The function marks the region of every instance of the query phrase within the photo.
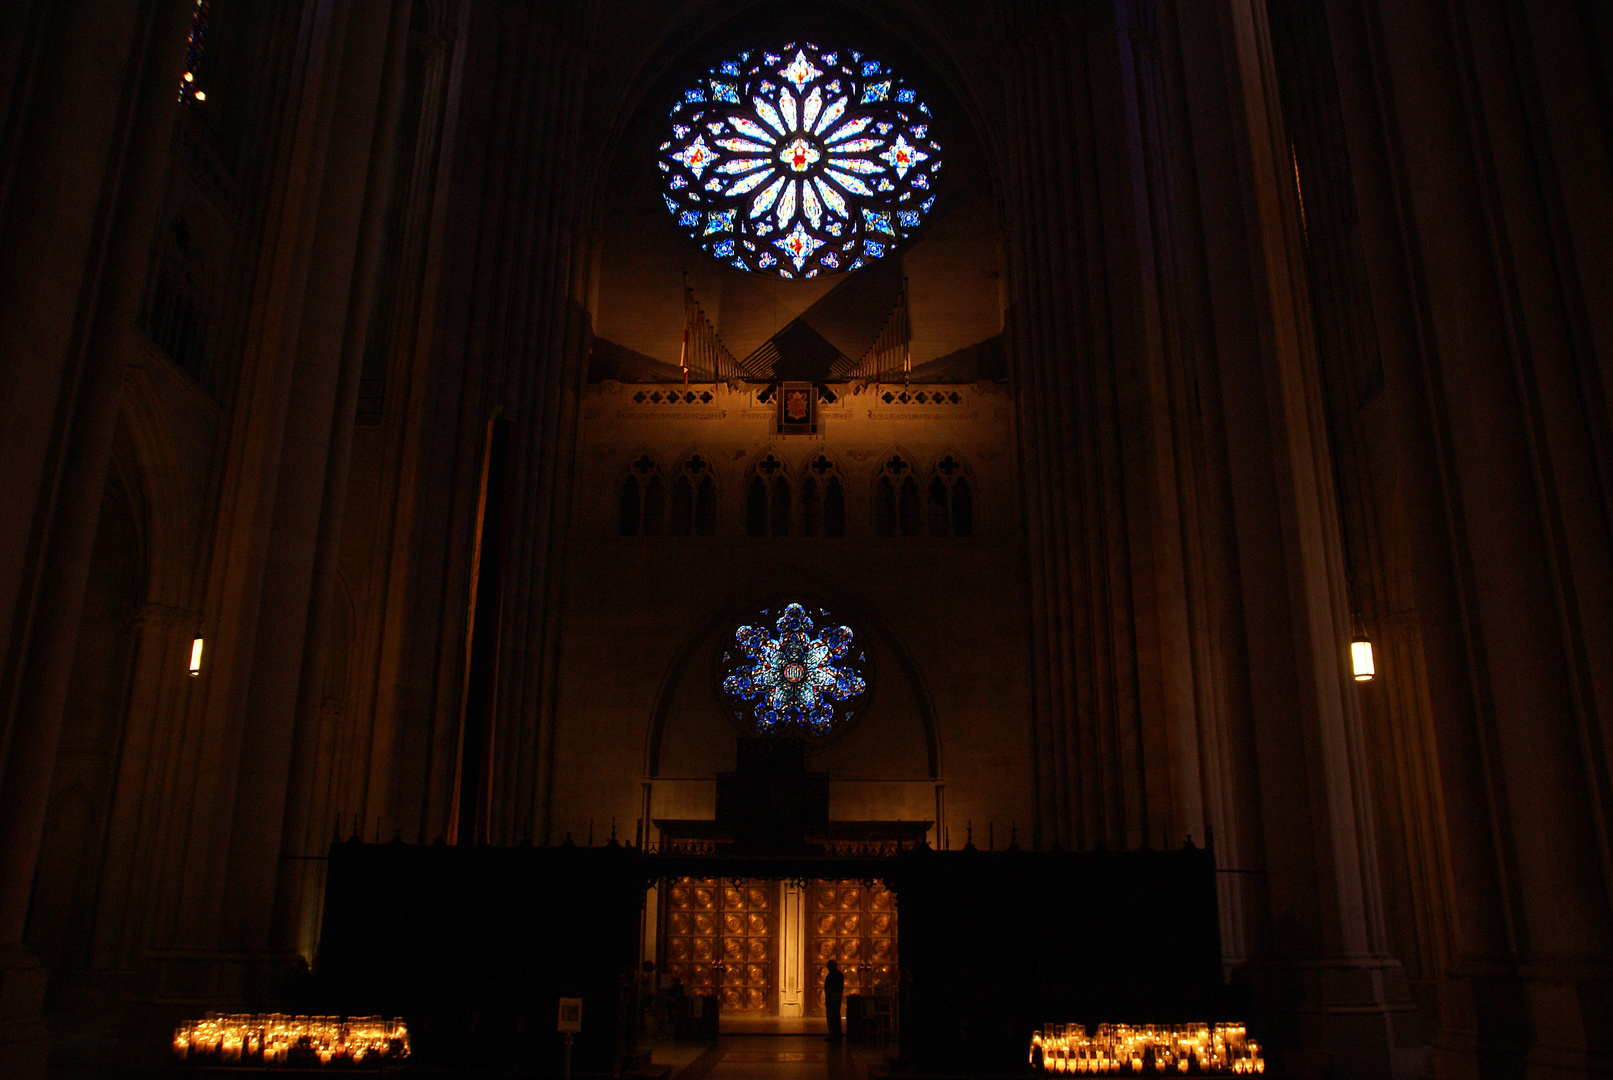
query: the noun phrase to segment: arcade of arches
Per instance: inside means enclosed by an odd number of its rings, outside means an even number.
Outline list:
[[[19,0],[0,9],[0,736],[0,1075],[87,1075],[152,1059],[177,1017],[262,1009],[318,950],[330,837],[544,846],[614,828],[645,843],[704,835],[749,729],[717,676],[741,620],[794,599],[843,618],[866,649],[866,694],[805,756],[826,787],[829,825],[958,848],[968,829],[1037,850],[1213,849],[1223,972],[1258,1013],[1274,1065],[1293,1076],[1607,1076],[1613,1041],[1613,99],[1613,8],[1590,0],[692,0],[306,0],[210,0],[203,46],[186,53],[195,0]],[[843,221],[890,234],[855,267],[789,279],[713,257],[787,217],[780,201],[725,241],[693,236],[668,195],[670,106],[725,57],[798,37],[879,57],[926,106],[924,214]],[[814,1011],[800,971],[786,1002],[783,949],[898,965],[883,894],[851,883],[689,881],[659,885],[644,947],[672,965],[734,954],[717,978],[729,1008]],[[827,244],[837,187],[802,187],[789,243]],[[1352,679],[1354,637],[1372,641],[1377,678]]]

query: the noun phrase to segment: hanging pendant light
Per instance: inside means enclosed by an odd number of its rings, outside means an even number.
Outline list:
[[[1351,657],[1353,677],[1358,682],[1371,681],[1375,675],[1375,669],[1372,644],[1363,629],[1357,629],[1351,643]]]

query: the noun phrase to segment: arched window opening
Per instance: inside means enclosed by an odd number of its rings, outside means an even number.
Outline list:
[[[948,536],[950,531],[949,510],[946,485],[939,476],[932,478],[928,491],[927,530],[930,536]]]
[[[763,536],[767,535],[768,513],[768,491],[766,482],[762,477],[758,476],[753,478],[747,489],[746,508],[746,536]]]
[[[820,535],[821,523],[821,507],[817,482],[810,474],[802,481],[801,496],[801,535],[810,537]]]
[[[905,537],[920,535],[919,494],[917,483],[911,475],[902,480],[899,495],[899,518],[900,534]]]
[[[674,484],[668,519],[668,535],[681,537],[690,535],[693,524],[694,510],[694,491],[688,476],[680,475]]]
[[[701,478],[696,497],[695,520],[695,530],[697,536],[713,536],[716,530],[717,502],[715,481],[709,476]]]
[[[700,452],[690,452],[678,465],[673,483],[668,519],[668,536],[712,536],[715,530],[716,493],[709,460]]]
[[[961,462],[955,455],[948,453],[936,464],[928,489],[928,510],[927,521],[929,536],[969,537],[973,531],[973,491]]]
[[[804,536],[844,537],[845,519],[844,486],[839,476],[838,466],[828,455],[820,453],[806,465],[806,477],[802,484],[800,533]]]
[[[630,475],[623,482],[620,493],[619,532],[622,536],[639,536],[641,512],[641,490],[637,478]]]
[[[664,530],[665,518],[665,487],[660,475],[652,475],[646,481],[644,491],[642,523],[644,536],[661,536]]]
[[[896,506],[895,487],[890,477],[882,476],[878,482],[875,499],[875,515],[876,535],[886,537],[896,535]]]
[[[773,452],[765,452],[755,465],[752,477],[746,488],[746,531],[749,536],[789,536],[791,528],[793,488],[782,461]]]
[[[952,486],[952,534],[957,537],[967,537],[972,536],[973,519],[971,494],[968,482],[961,474]]]
[[[916,536],[921,534],[920,487],[914,476],[911,458],[903,452],[897,451],[888,455],[881,463],[874,490],[876,534],[882,536]]]
[[[666,522],[666,489],[657,462],[647,453],[642,453],[629,466],[619,488],[618,531],[621,536],[657,536],[663,533]]]
[[[845,533],[845,503],[843,487],[839,478],[831,476],[826,483],[823,498],[823,535],[827,537],[843,537]]]
[[[790,536],[791,514],[791,485],[785,477],[779,476],[773,480],[771,496],[771,535],[776,536]]]
[[[165,232],[152,267],[152,277],[144,315],[144,329],[150,340],[217,402],[224,393],[222,374],[214,365],[207,342],[210,319],[206,283],[211,277],[207,247],[201,235],[206,228],[194,215],[183,214],[175,218]]]

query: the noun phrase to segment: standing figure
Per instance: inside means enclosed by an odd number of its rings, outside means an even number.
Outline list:
[[[824,985],[828,1031],[828,1041],[838,1042],[842,1039],[841,1011],[844,988],[844,978],[835,959],[828,962]]]

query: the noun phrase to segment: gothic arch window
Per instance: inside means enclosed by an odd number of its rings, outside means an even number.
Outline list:
[[[936,463],[927,486],[925,512],[926,534],[937,537],[966,537],[973,536],[975,487],[958,455],[947,453]]]
[[[878,536],[921,536],[921,493],[919,480],[915,473],[912,456],[898,450],[888,453],[882,460],[874,483],[874,505],[875,531]]]
[[[699,451],[691,451],[680,461],[671,484],[671,493],[667,521],[667,534],[673,536],[712,536],[716,532],[717,500],[716,483],[709,457]]]
[[[841,537],[845,536],[845,485],[838,466],[827,454],[820,453],[806,464],[800,486],[799,516],[800,534],[806,536]]]
[[[791,534],[793,486],[788,470],[775,452],[768,450],[763,453],[753,467],[745,487],[745,510],[746,532],[748,536],[787,536]]]
[[[222,374],[213,363],[208,343],[210,304],[206,283],[214,278],[205,237],[206,227],[198,211],[176,215],[158,241],[145,313],[144,328],[151,341],[216,400],[222,400]]]
[[[618,533],[623,536],[660,536],[666,529],[666,485],[658,462],[646,451],[639,454],[628,466],[619,485],[618,514]]]

